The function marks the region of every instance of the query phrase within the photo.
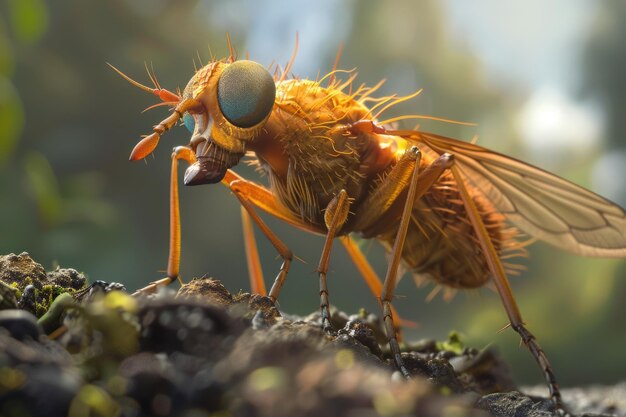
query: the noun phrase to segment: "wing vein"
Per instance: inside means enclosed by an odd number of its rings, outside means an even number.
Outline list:
[[[626,257],[626,214],[623,209],[614,203],[586,189],[556,175],[513,158],[489,150],[480,146],[433,134],[407,130],[399,130],[388,132],[408,140],[422,144],[439,154],[452,153],[465,180],[472,184],[472,193],[480,193],[514,224],[527,233],[562,249],[575,253],[588,256]]]

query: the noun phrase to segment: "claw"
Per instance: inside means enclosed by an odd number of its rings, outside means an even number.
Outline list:
[[[159,287],[164,287],[168,285],[173,282],[172,278],[167,277],[159,280],[155,281],[144,287],[135,291],[132,295],[134,298],[143,294],[151,294],[157,291]]]

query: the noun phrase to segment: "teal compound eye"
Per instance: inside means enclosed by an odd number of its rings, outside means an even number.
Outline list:
[[[193,116],[189,113],[185,113],[183,117],[183,122],[185,126],[189,131],[189,132],[193,134],[195,129],[195,120]]]
[[[218,82],[217,94],[219,107],[225,118],[233,125],[240,128],[250,128],[264,121],[272,110],[274,104],[276,92],[274,79],[263,66],[253,61],[241,60],[230,64],[222,73]]]

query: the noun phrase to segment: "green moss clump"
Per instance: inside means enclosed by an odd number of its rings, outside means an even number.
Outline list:
[[[73,294],[85,287],[87,283],[85,275],[73,269],[56,267],[53,271],[46,272],[42,265],[34,261],[28,253],[24,252],[18,255],[14,254],[0,255],[0,281],[7,286],[7,290],[14,289],[14,294],[7,294],[23,302],[16,304],[20,308],[29,311],[39,317],[45,314],[54,300],[63,293]],[[25,290],[31,284],[34,288],[33,294],[27,294],[28,299],[24,299]]]
[[[23,293],[23,292],[18,283],[16,282],[10,282],[12,283],[8,284],[16,290],[16,297],[18,300],[22,297]]]
[[[457,355],[461,355],[465,348],[465,344],[461,341],[461,337],[459,333],[453,330],[448,335],[448,339],[445,341],[435,343],[438,350],[443,350],[452,352]]]
[[[66,293],[72,295],[79,290],[72,288],[66,288],[59,285],[53,284],[48,284],[43,286],[40,290],[35,290],[36,296],[36,315],[39,319],[47,312],[52,304],[59,295]]]

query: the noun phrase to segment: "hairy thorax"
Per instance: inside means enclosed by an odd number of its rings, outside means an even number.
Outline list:
[[[375,136],[363,134],[353,135],[348,128],[350,124],[367,117],[368,109],[353,97],[333,88],[326,88],[313,81],[289,80],[278,84],[276,102],[271,116],[266,125],[264,139],[254,150],[264,171],[268,176],[272,192],[285,207],[305,222],[323,227],[323,210],[341,189],[345,189],[352,203],[357,202],[367,190],[368,171],[366,165],[372,149],[378,146]]]

